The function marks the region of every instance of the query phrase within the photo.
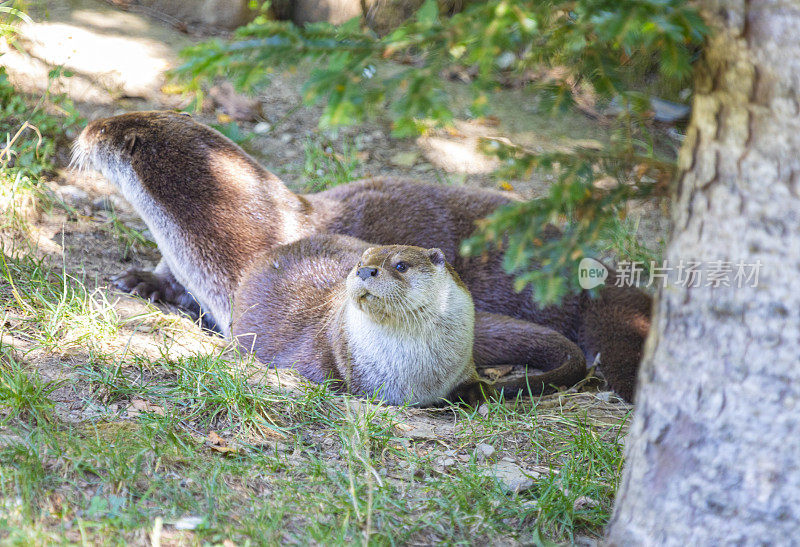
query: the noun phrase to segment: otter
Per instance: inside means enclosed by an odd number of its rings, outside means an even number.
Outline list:
[[[485,314],[476,315],[470,293],[441,250],[397,245],[377,247],[351,237],[325,234],[316,235],[267,251],[247,266],[233,299],[232,335],[243,349],[253,352],[262,362],[277,367],[292,367],[312,381],[328,380],[341,389],[357,395],[380,399],[390,404],[436,405],[448,400],[475,403],[502,390],[507,393],[530,387],[532,393],[539,395],[554,385],[571,385],[585,377],[586,367],[582,350],[561,335],[541,329],[528,332],[523,342],[528,353],[513,356],[533,365],[554,368],[542,374],[531,374],[516,384],[492,383],[479,379],[473,359],[473,333],[494,320]],[[498,338],[494,343],[497,353],[507,341]]]
[[[512,276],[504,272],[500,250],[478,258],[459,255],[459,243],[473,233],[476,221],[519,198],[491,190],[430,184],[391,178],[372,178],[345,184],[316,194],[300,195],[291,192],[281,181],[223,135],[181,113],[156,111],[124,114],[91,122],[77,138],[73,155],[75,166],[95,168],[119,188],[151,229],[163,257],[155,271],[128,270],[115,281],[120,290],[135,291],[145,298],[159,297],[180,305],[189,300],[184,288],[215,321],[223,335],[230,336],[232,296],[246,267],[257,254],[317,233],[349,235],[378,245],[400,244],[440,249],[471,292],[476,310],[496,316],[487,329],[500,334],[500,325],[517,325],[509,319],[525,321],[555,331],[580,346],[590,363],[600,354],[600,369],[611,388],[627,400],[632,400],[643,343],[650,324],[651,297],[637,288],[606,286],[594,298],[585,292],[566,296],[559,306],[539,307],[528,290],[516,292]],[[477,366],[494,357],[494,338],[484,339],[477,330],[474,351]],[[512,347],[518,340],[508,339]]]

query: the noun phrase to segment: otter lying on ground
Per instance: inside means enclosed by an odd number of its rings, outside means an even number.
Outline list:
[[[473,360],[473,328],[480,330],[493,321],[491,314],[478,314],[477,323],[470,293],[440,250],[398,245],[375,247],[347,236],[317,235],[266,252],[249,265],[234,296],[232,334],[242,347],[256,354],[261,361],[279,367],[293,367],[312,380],[338,379],[350,393],[379,398],[391,404],[412,404],[424,406],[462,399],[470,404],[495,391],[492,385],[479,380]],[[571,385],[583,378],[587,370],[581,349],[557,333],[519,320],[516,334],[526,335],[516,343],[519,361],[539,367],[555,367],[550,372],[529,376],[515,385],[499,383],[496,387],[514,391],[528,387],[538,396],[551,385]],[[492,345],[503,346],[505,339],[495,339]]]
[[[649,328],[651,300],[646,294],[632,287],[604,287],[596,300],[583,293],[566,297],[560,306],[538,307],[527,290],[517,294],[512,277],[504,272],[499,251],[471,259],[457,254],[461,241],[472,234],[477,220],[514,201],[509,195],[480,189],[418,183],[393,179],[372,179],[346,184],[317,194],[297,195],[222,134],[194,121],[190,116],[172,112],[138,112],[97,120],[87,126],[76,141],[73,160],[80,167],[94,167],[118,187],[148,225],[164,258],[154,272],[130,271],[120,278],[118,286],[147,298],[159,296],[180,305],[190,301],[181,287],[185,287],[215,321],[225,336],[230,336],[231,302],[242,273],[256,254],[313,234],[324,233],[344,234],[380,245],[399,244],[440,249],[470,290],[477,311],[499,314],[486,327],[496,335],[485,348],[480,329],[476,331],[474,354],[478,368],[494,356],[496,338],[513,317],[555,330],[579,345],[590,362],[601,353],[601,369],[611,388],[628,400],[632,399],[643,342]],[[518,339],[510,338],[508,352],[513,353]]]

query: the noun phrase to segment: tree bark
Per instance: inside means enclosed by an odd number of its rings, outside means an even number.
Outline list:
[[[692,121],[678,162],[682,174],[674,197],[673,232],[665,256],[671,267],[690,260],[700,261],[706,275],[716,260],[745,264],[761,263],[757,287],[707,287],[705,275],[699,287],[678,285],[674,271],[667,286],[660,290],[639,379],[638,406],[626,444],[627,459],[607,540],[612,545],[653,545],[785,544],[800,540],[800,254],[800,1],[750,1],[719,0],[703,2],[714,30],[698,70]]]

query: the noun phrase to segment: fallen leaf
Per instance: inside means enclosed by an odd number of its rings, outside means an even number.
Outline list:
[[[212,430],[208,433],[207,441],[212,449],[219,452],[224,453],[232,452],[236,452],[239,450],[234,446],[230,446],[227,440],[219,436],[216,432]]]
[[[511,365],[504,365],[500,366],[483,369],[483,373],[487,376],[492,379],[497,379],[507,375],[515,368]]]
[[[163,407],[150,403],[145,400],[137,398],[133,398],[127,408],[127,413],[131,416],[149,412],[161,416],[165,416],[165,411]]]
[[[506,181],[502,181],[499,185],[500,189],[504,190],[505,191],[514,191],[515,189],[513,185]]]

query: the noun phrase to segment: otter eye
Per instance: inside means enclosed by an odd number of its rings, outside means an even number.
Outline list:
[[[395,269],[400,272],[404,272],[406,271],[408,267],[406,263],[404,262],[399,262],[395,265]]]

